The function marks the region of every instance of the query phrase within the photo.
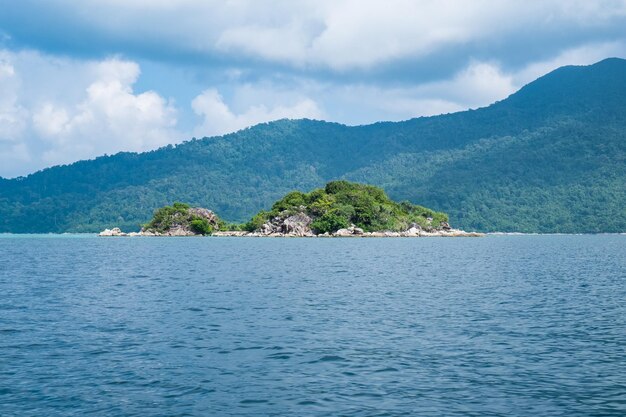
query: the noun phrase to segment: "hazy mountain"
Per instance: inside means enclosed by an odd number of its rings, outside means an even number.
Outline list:
[[[150,218],[154,209],[177,200],[210,208],[229,221],[243,221],[292,189],[307,191],[334,179],[343,178],[382,186],[393,199],[403,199],[448,213],[453,226],[484,231],[563,232],[626,232],[626,60],[608,59],[591,66],[561,68],[529,84],[506,99],[485,108],[445,115],[354,127],[334,123],[306,120],[284,120],[263,124],[228,135],[192,141],[141,154],[124,153],[47,169],[23,178],[0,181],[0,232],[23,232],[96,231],[113,225],[132,230]]]

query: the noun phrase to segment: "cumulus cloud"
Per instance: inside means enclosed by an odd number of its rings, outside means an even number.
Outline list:
[[[86,88],[84,100],[70,107],[54,103],[46,103],[33,112],[33,127],[40,137],[53,144],[53,148],[43,154],[44,163],[52,163],[65,162],[68,156],[85,158],[104,153],[113,153],[120,150],[141,151],[158,147],[175,141],[178,134],[174,129],[176,122],[176,109],[155,92],[151,91],[135,94],[132,87],[139,75],[139,68],[137,64],[114,59],[94,64],[94,72],[99,76]]]
[[[27,147],[20,140],[27,126],[28,113],[23,107],[18,104],[18,96],[17,94],[20,82],[19,78],[16,73],[14,66],[10,63],[8,54],[0,51],[0,164],[6,172],[12,172],[21,166],[30,162],[30,157]]]
[[[20,81],[16,73],[13,65],[9,62],[5,54],[0,54],[0,142],[16,141],[24,130],[26,125],[27,112],[17,102],[17,92]]]
[[[253,105],[240,113],[234,113],[225,102],[223,98],[216,89],[207,89],[192,101],[192,107],[195,113],[203,118],[203,122],[195,130],[196,136],[204,136],[219,135],[236,131],[249,126],[263,122],[287,118],[295,119],[302,118],[321,119],[324,115],[317,104],[309,98],[302,99],[289,106],[278,105],[270,108],[263,104]]]
[[[122,150],[139,151],[150,149],[182,139],[176,129],[176,108],[153,90],[135,94],[133,87],[140,73],[139,66],[133,62],[114,58],[101,61],[89,61],[83,62],[46,57],[32,52],[22,54],[3,51],[0,67],[0,87],[3,93],[0,97],[0,142],[12,142],[3,146],[0,152],[0,162],[3,168],[2,175],[23,174],[35,168],[93,157]],[[60,85],[71,86],[64,91],[57,91],[54,75],[60,71],[64,73],[65,80],[58,78]],[[49,85],[38,90],[42,79]],[[68,82],[73,77],[76,83]],[[21,67],[28,68],[21,73]],[[35,62],[40,65],[33,68]]]
[[[0,49],[0,162],[0,176],[22,175],[44,167],[124,151],[144,151],[188,139],[193,135],[200,136],[228,133],[259,123],[284,118],[323,118],[324,114],[315,100],[296,92],[284,91],[284,87],[268,84],[262,86],[246,84],[239,86],[232,95],[228,104],[215,88],[205,89],[190,102],[177,106],[156,91],[134,91],[142,71],[138,63],[122,58],[109,58],[101,60],[81,60],[51,56],[31,51],[13,52]],[[185,111],[188,104],[198,117],[197,126],[189,123],[183,127],[178,122],[181,111]]]

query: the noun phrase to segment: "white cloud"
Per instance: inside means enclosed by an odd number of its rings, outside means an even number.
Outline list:
[[[258,123],[286,118],[296,119],[301,118],[321,119],[323,114],[316,102],[308,98],[303,98],[289,106],[281,105],[270,107],[264,104],[252,105],[240,113],[233,112],[216,89],[207,89],[192,101],[192,107],[195,113],[203,118],[203,122],[195,130],[195,135],[199,137],[217,135],[233,132]]]
[[[626,41],[610,41],[608,42],[597,42],[584,44],[573,48],[569,48],[561,52],[556,56],[548,60],[530,63],[513,74],[516,84],[520,87],[549,72],[566,65],[589,65],[609,57],[626,57]]]
[[[26,166],[30,166],[32,159],[30,151],[27,145],[21,142],[9,143],[4,143],[0,142],[0,165],[3,171],[10,174],[17,173],[25,173],[24,168]]]
[[[33,116],[34,128],[45,138],[54,138],[67,133],[69,119],[68,112],[62,108],[56,108],[53,104],[47,103],[37,112]]]
[[[13,52],[0,50],[0,158],[0,176],[23,175],[47,166],[66,163],[121,151],[144,151],[187,139],[194,134],[198,136],[222,134],[263,122],[284,118],[322,118],[324,114],[316,102],[307,96],[270,84],[257,85],[247,84],[240,85],[229,99],[230,107],[214,87],[207,89],[193,100],[192,109],[199,117],[198,126],[180,126],[178,122],[181,110],[156,91],[134,91],[142,70],[136,62],[120,58],[113,58],[97,61],[84,61],[47,55],[31,51]]]
[[[15,53],[0,51],[0,89],[3,93],[0,97],[0,142],[11,141],[0,149],[1,175],[23,174],[42,167],[121,151],[141,151],[155,148],[185,138],[176,130],[177,112],[173,105],[153,91],[135,93],[132,89],[140,74],[139,66],[133,62],[116,58],[99,61],[78,61],[52,57],[32,52]]]
[[[15,72],[14,66],[8,62],[7,54],[0,53],[0,142],[7,141],[14,142],[20,137],[26,126],[27,112],[17,102],[17,91],[19,87],[20,81]]]
[[[175,141],[179,133],[174,130],[176,123],[176,109],[156,93],[151,91],[135,94],[132,87],[139,75],[139,66],[131,62],[112,59],[105,61],[91,64],[93,72],[99,76],[85,90],[85,98],[77,104],[46,103],[33,111],[33,126],[37,134],[53,146],[42,155],[43,161],[50,164],[91,157],[105,153],[114,153],[120,150],[135,151],[142,151],[155,148]]]
[[[278,27],[248,26],[241,26],[225,29],[219,36],[215,45],[217,49],[221,51],[232,52],[236,51],[245,53],[253,56],[261,53],[264,59],[276,61],[290,62],[299,65],[307,60],[307,50],[303,47],[309,40],[309,36],[297,22],[292,22]]]
[[[454,76],[451,80],[429,83],[418,87],[416,93],[420,95],[427,95],[433,97],[445,98],[456,103],[463,108],[481,107],[502,99],[514,92],[519,87],[514,84],[512,75],[504,73],[497,63],[472,61],[466,68]]]
[[[332,112],[336,115],[344,109],[352,110],[351,119],[342,119],[354,124],[369,123],[379,120],[398,121],[420,116],[428,116],[454,112],[488,105],[513,93],[518,87],[513,80],[515,75],[504,72],[496,62],[471,61],[467,66],[450,78],[437,81],[398,87],[384,87],[371,84],[351,84],[340,86],[319,84],[317,94],[336,105]],[[371,115],[377,115],[374,120]]]
[[[50,18],[78,22],[98,39],[109,39],[117,45],[127,42],[150,51],[168,49],[177,53],[190,53],[211,56],[223,54],[239,57],[243,55],[262,60],[278,62],[298,67],[307,66],[331,68],[335,70],[364,69],[406,58],[418,59],[447,47],[497,41],[513,34],[543,33],[547,40],[556,31],[567,33],[583,28],[606,27],[620,27],[626,16],[626,0],[545,0],[541,1],[515,0],[419,0],[316,0],[259,2],[254,0],[218,1],[167,0],[153,1],[94,0],[78,2],[66,0],[52,3],[40,2],[39,7],[50,3]]]
[[[485,24],[495,14],[493,9],[503,9],[499,4],[493,4],[493,8],[486,8],[486,1],[461,2],[446,0],[428,0],[417,2],[409,0],[394,0],[385,2],[349,0],[343,2],[339,2],[329,9],[325,19],[325,30],[316,38],[312,40],[309,59],[314,62],[319,61],[335,69],[343,69],[367,67],[405,57],[421,57],[445,45],[460,44],[482,37],[494,27]]]

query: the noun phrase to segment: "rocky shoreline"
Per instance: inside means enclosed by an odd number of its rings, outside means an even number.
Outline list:
[[[398,238],[403,237],[407,238],[426,237],[482,237],[486,234],[474,232],[468,232],[457,229],[426,231],[415,228],[400,232],[389,231],[365,232],[361,229],[355,227],[351,227],[346,229],[341,229],[334,233],[314,234],[311,231],[303,233],[289,232],[285,233],[281,232],[271,232],[267,233],[259,232],[235,231],[216,231],[211,235],[215,237],[249,237],[289,238],[299,237],[304,238]],[[177,237],[202,236],[181,229],[177,229],[163,233],[155,233],[148,231],[133,232],[127,233],[123,232],[118,228],[106,229],[97,235],[101,237]]]

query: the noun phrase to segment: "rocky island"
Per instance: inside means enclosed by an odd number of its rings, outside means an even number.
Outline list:
[[[289,193],[274,203],[270,211],[261,211],[245,224],[229,224],[221,219],[213,211],[203,208],[194,208],[182,203],[177,203],[156,210],[152,220],[143,226],[140,232],[125,234],[118,228],[104,230],[99,236],[207,236],[292,237],[432,237],[483,236],[479,233],[467,232],[451,228],[446,214],[407,202],[396,202],[391,200],[381,188],[341,180],[329,182],[325,187],[306,193],[295,191]]]

